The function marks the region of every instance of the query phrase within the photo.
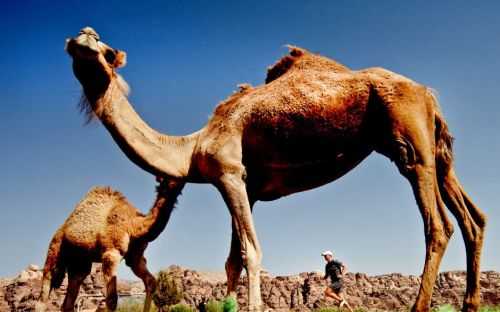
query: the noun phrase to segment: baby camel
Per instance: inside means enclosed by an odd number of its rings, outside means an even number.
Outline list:
[[[151,300],[151,295],[156,286],[155,277],[147,270],[144,252],[148,243],[156,239],[166,226],[178,196],[182,190],[183,184],[172,180],[157,178],[160,183],[157,187],[157,195],[154,205],[146,216],[128,202],[120,192],[114,191],[109,187],[94,187],[78,204],[66,221],[56,232],[49,246],[43,273],[42,285],[40,297],[40,307],[43,308],[48,300],[51,290],[60,287],[66,272],[68,273],[68,284],[67,291],[61,311],[73,311],[75,301],[78,295],[81,284],[90,271],[93,262],[102,262],[102,269],[106,286],[106,304],[108,309],[115,310],[117,305],[116,271],[121,260],[125,259],[126,263],[132,270],[144,283],[146,291],[146,299],[144,305],[144,311],[149,311]]]

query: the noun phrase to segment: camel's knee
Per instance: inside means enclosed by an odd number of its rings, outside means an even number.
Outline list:
[[[464,196],[467,203],[467,206],[472,216],[474,222],[472,224],[474,229],[473,234],[473,240],[482,242],[487,223],[487,217],[485,213],[483,212],[468,200],[468,198]]]
[[[470,224],[468,229],[466,230],[469,242],[468,243],[466,247],[471,249],[472,250],[476,250],[481,248],[483,244],[484,236],[484,232],[485,228],[477,225],[475,224]]]
[[[260,272],[261,266],[262,257],[262,253],[261,251],[256,249],[246,251],[242,251],[241,255],[242,262],[246,269],[256,273]]]
[[[106,277],[112,276],[116,274],[116,270],[122,258],[121,254],[116,250],[110,250],[112,251],[108,251],[104,252],[101,258],[102,262],[102,269],[105,276]]]
[[[440,228],[435,228],[431,231],[429,241],[430,246],[432,250],[437,252],[441,252],[445,250],[451,237],[444,228],[438,227]]]

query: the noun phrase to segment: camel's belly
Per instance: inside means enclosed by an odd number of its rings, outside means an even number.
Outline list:
[[[336,180],[352,169],[371,153],[372,149],[367,145],[349,149],[342,150],[333,148],[324,150],[321,154],[307,155],[310,157],[303,157],[300,160],[296,157],[285,156],[280,158],[275,155],[273,161],[266,161],[262,159],[255,161],[249,161],[246,163],[247,169],[247,183],[250,191],[256,200],[271,200],[294,193],[312,189]]]

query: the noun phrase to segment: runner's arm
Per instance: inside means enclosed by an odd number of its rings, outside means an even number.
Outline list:
[[[342,264],[341,267],[341,274],[343,275],[348,272],[348,269],[346,265]]]

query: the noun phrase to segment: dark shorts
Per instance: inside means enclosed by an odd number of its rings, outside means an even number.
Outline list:
[[[342,280],[338,280],[340,281],[336,281],[332,283],[331,283],[329,287],[336,293],[341,293],[343,289],[343,284]]]

